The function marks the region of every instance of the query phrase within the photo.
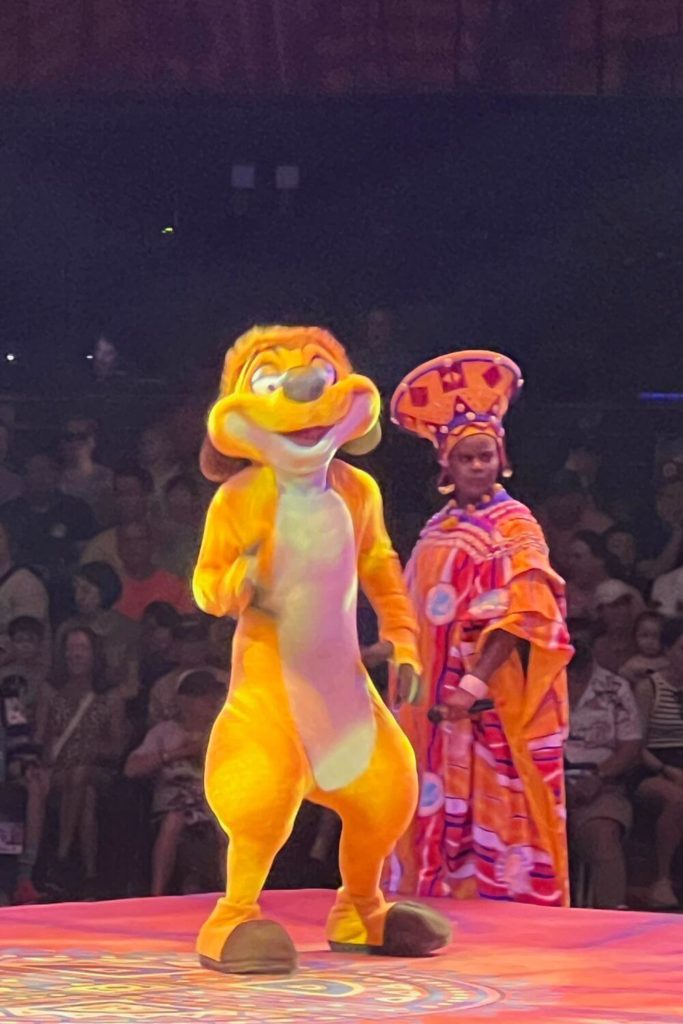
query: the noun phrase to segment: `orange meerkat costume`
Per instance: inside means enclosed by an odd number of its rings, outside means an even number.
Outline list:
[[[361,455],[379,443],[380,398],[371,380],[353,373],[344,349],[330,334],[317,328],[264,327],[248,331],[227,353],[219,398],[210,411],[201,467],[209,478],[225,480],[210,504],[193,584],[196,603],[209,614],[237,617],[229,697],[213,728],[207,754],[205,782],[208,801],[229,838],[227,890],[200,931],[197,947],[203,965],[228,973],[288,973],[296,967],[296,951],[282,926],[261,917],[258,901],[271,864],[289,834],[304,797],[336,811],[343,822],[340,850],[341,887],[327,923],[327,938],[333,950],[422,956],[450,941],[450,923],[430,909],[414,903],[387,904],[378,886],[384,861],[411,820],[418,796],[413,749],[374,689],[362,665],[356,628],[356,590],[359,581],[378,613],[381,639],[390,642],[408,700],[416,697],[418,664],[415,619],[404,589],[400,567],[384,526],[380,490],[371,476],[333,458],[339,448]]]

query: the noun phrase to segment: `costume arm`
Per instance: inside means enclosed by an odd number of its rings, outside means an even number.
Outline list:
[[[229,485],[223,485],[214,496],[207,514],[201,547],[193,577],[193,592],[196,603],[202,611],[217,617],[229,616],[236,619],[243,610],[249,599],[247,582],[253,559],[244,551],[234,525],[240,519],[236,496]]]
[[[404,585],[399,559],[393,548],[384,523],[381,493],[377,484],[369,475],[363,474],[364,528],[360,540],[358,566],[359,581],[378,617],[380,641],[392,644],[392,660],[396,665],[409,664],[418,674],[421,670],[417,644],[417,626],[414,613]]]

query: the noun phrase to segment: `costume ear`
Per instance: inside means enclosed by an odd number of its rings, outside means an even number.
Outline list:
[[[352,440],[341,446],[341,450],[345,453],[355,456],[359,456],[367,454],[374,450],[379,444],[383,433],[378,419],[367,433],[358,438]]]
[[[236,458],[224,455],[217,450],[207,435],[204,440],[199,458],[200,469],[205,478],[214,483],[223,483],[250,464],[248,460]]]

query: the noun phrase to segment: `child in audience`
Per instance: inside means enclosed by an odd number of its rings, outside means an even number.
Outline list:
[[[667,661],[662,648],[662,636],[663,618],[658,614],[647,610],[637,618],[634,625],[634,636],[637,652],[633,657],[629,658],[619,671],[619,675],[635,686],[656,672],[660,671],[666,667]]]
[[[152,857],[152,895],[161,896],[167,890],[175,868],[180,845],[186,831],[194,826],[212,822],[211,813],[204,799],[203,780],[203,760],[211,727],[226,696],[226,688],[207,670],[198,670],[187,675],[180,685],[177,696],[177,713],[174,718],[160,722],[151,728],[141,745],[129,755],[124,771],[127,778],[155,777],[152,813],[159,826]]]

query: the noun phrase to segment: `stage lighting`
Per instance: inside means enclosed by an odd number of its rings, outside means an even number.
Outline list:
[[[10,352],[11,353],[6,353],[5,358],[6,362],[13,363],[17,360],[15,354]]]

